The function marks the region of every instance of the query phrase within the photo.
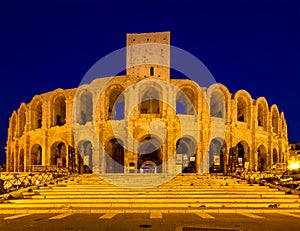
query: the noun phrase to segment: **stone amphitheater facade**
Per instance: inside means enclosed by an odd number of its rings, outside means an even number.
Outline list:
[[[276,105],[269,105],[264,96],[254,100],[246,90],[240,90],[232,94],[224,85],[217,83],[204,87],[189,79],[178,79],[170,78],[170,68],[166,66],[144,64],[137,66],[127,64],[139,57],[149,55],[149,50],[131,50],[127,55],[127,63],[126,75],[98,78],[87,84],[71,89],[60,89],[34,96],[30,103],[22,103],[17,111],[13,111],[9,121],[8,136],[6,150],[6,166],[8,172],[29,172],[41,169],[65,168],[72,172],[119,173],[129,173],[147,171],[159,173],[176,173],[180,172],[203,173],[217,169],[221,172],[227,172],[231,148],[236,147],[237,153],[237,168],[264,171],[269,170],[275,162],[278,169],[285,169],[288,157],[288,147],[287,126],[284,113],[279,111]],[[155,33],[127,34],[127,46],[149,42],[170,45],[170,32],[157,32]],[[170,57],[169,50],[163,50],[161,55],[168,61]]]

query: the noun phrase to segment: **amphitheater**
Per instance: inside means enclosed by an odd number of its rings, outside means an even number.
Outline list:
[[[225,172],[237,169],[248,169],[267,172],[275,162],[280,170],[287,168],[288,150],[287,124],[283,112],[279,112],[277,105],[269,105],[264,97],[253,99],[245,89],[232,93],[223,85],[218,82],[204,87],[190,79],[170,78],[170,32],[155,32],[155,33],[127,34],[127,66],[125,75],[96,78],[88,84],[84,84],[72,89],[60,89],[34,96],[30,103],[23,103],[10,117],[6,150],[6,167],[8,172],[30,172],[63,168],[74,173],[122,173],[126,174],[161,173],[192,173]],[[145,62],[156,55],[164,65]],[[158,49],[143,44],[164,45]],[[134,45],[141,45],[134,49]]]

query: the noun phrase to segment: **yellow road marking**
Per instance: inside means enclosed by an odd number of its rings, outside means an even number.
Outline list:
[[[206,213],[197,213],[195,214],[202,218],[207,219],[214,219],[216,218]]]
[[[118,214],[116,213],[107,213],[98,218],[101,219],[111,219],[116,215]]]
[[[53,219],[62,219],[69,216],[73,215],[73,213],[63,213],[65,214],[60,214],[53,217],[48,218],[52,220]]]
[[[150,219],[162,219],[163,218],[162,213],[156,212],[151,212],[150,215]]]
[[[263,219],[264,217],[249,213],[238,213],[238,214],[252,218],[257,219]]]
[[[280,212],[280,214],[281,214],[294,217],[299,218],[300,218],[300,215],[299,214],[295,214],[286,212]]]
[[[32,215],[30,214],[21,214],[12,216],[8,217],[5,217],[4,220],[8,220],[20,218],[25,216]]]

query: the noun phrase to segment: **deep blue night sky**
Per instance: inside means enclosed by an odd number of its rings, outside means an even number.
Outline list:
[[[101,1],[91,0],[13,1],[1,0],[0,5],[0,72],[1,80],[0,103],[0,163],[5,161],[5,146],[7,134],[8,120],[13,110],[17,110],[22,101],[28,103],[34,95],[44,93],[59,88],[70,88],[77,87],[87,70],[97,61],[110,52],[125,46],[127,33],[171,31],[171,44],[192,53],[206,65],[213,75],[217,82],[223,83],[233,93],[240,89],[247,89],[254,99],[264,95],[270,105],[276,102],[280,111],[284,111],[288,122],[289,141],[300,141],[300,102],[299,98],[300,84],[300,1],[294,0],[232,0],[226,1],[206,0],[176,0],[170,1],[112,0]]]

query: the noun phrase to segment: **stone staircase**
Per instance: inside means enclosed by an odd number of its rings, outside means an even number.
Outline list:
[[[275,189],[255,184],[251,185],[244,181],[228,176],[206,175],[179,175],[169,180],[169,176],[146,174],[118,175],[114,174],[101,177],[91,174],[75,175],[64,180],[60,180],[46,186],[39,186],[39,188],[27,191],[22,193],[22,199],[11,199],[3,200],[0,204],[0,213],[12,214],[25,213],[106,213],[110,212],[121,213],[147,213],[151,212],[172,213],[197,213],[201,212],[220,213],[244,212],[259,213],[284,212],[300,212],[300,199],[298,195],[288,195]],[[160,185],[152,187],[147,187],[161,181],[166,181]],[[131,187],[121,187],[117,185],[127,185]]]

